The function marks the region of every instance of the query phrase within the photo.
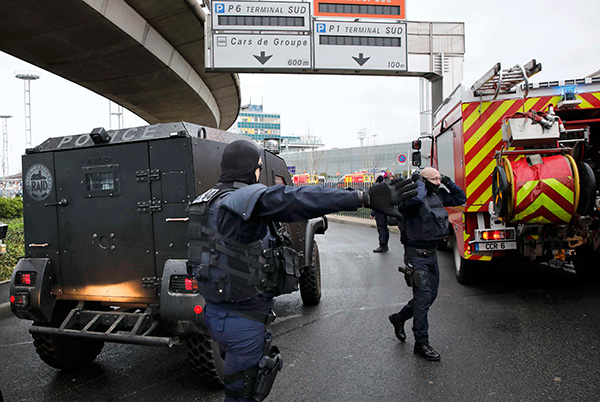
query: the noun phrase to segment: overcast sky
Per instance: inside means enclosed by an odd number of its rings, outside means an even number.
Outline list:
[[[406,18],[412,21],[465,22],[466,52],[464,59],[464,83],[469,86],[497,62],[501,62],[504,68],[536,58],[543,66],[542,72],[533,77],[533,81],[558,80],[583,77],[600,69],[600,2],[596,0],[500,0],[406,0]],[[281,114],[282,135],[311,135],[320,137],[327,147],[347,147],[360,145],[356,134],[362,129],[367,129],[366,143],[404,142],[416,138],[419,132],[418,78],[280,74],[241,74],[242,104],[253,103],[264,104],[264,111]],[[100,126],[110,129],[108,100],[52,74],[0,52],[0,114],[14,115],[8,122],[10,156],[9,165],[11,175],[21,170],[20,159],[25,147],[25,130],[23,82],[13,77],[16,70],[32,70],[40,73],[41,78],[31,83],[32,122],[33,144],[39,144],[49,137],[83,133]],[[144,125],[145,121],[127,111],[124,117],[125,127]]]

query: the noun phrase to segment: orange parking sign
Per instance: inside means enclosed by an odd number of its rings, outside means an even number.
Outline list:
[[[314,16],[339,17],[362,18],[376,18],[399,19],[405,19],[405,0],[313,0],[314,8]]]

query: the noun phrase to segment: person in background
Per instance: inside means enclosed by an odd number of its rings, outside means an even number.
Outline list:
[[[417,195],[398,204],[398,210],[402,216],[398,219],[401,233],[401,241],[404,246],[404,256],[405,268],[408,273],[412,271],[411,280],[406,282],[412,282],[413,297],[398,313],[390,315],[389,319],[393,326],[395,335],[403,343],[406,339],[406,334],[404,330],[404,322],[413,318],[413,331],[415,339],[414,353],[423,358],[430,361],[440,361],[440,354],[429,344],[428,323],[428,313],[429,309],[437,297],[439,284],[439,271],[436,253],[436,249],[439,243],[447,238],[448,232],[448,215],[444,207],[461,205],[466,202],[466,194],[449,177],[442,175],[434,168],[428,167],[412,177],[417,183]],[[444,189],[440,189],[440,185],[444,185]]]
[[[205,319],[207,330],[218,345],[225,362],[225,402],[261,401],[266,398],[283,363],[278,349],[271,345],[270,323],[273,319],[272,309],[274,297],[297,289],[299,271],[297,255],[291,247],[287,246],[275,228],[278,222],[296,222],[343,210],[351,211],[363,206],[395,213],[394,205],[407,197],[416,195],[416,185],[410,179],[392,181],[372,186],[368,192],[341,190],[319,186],[296,187],[283,185],[266,186],[258,183],[263,164],[261,151],[250,141],[239,140],[226,145],[221,162],[221,176],[217,184],[192,202],[188,208],[190,245],[188,256],[188,272],[197,278],[199,291],[206,300]]]
[[[378,236],[379,246],[373,250],[373,253],[381,253],[389,251],[388,245],[389,239],[388,216],[384,213],[373,210],[371,212],[371,216],[375,219]],[[393,175],[389,172],[385,172],[376,178],[376,183],[380,183],[389,180],[393,179]]]

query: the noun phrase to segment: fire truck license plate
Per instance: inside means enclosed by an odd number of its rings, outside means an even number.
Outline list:
[[[516,249],[516,242],[491,242],[487,243],[475,243],[475,251],[492,251],[507,250]]]

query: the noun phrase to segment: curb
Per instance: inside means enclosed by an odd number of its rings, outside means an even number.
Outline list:
[[[11,312],[11,309],[9,300],[10,286],[10,280],[0,282],[0,317],[8,316]]]

